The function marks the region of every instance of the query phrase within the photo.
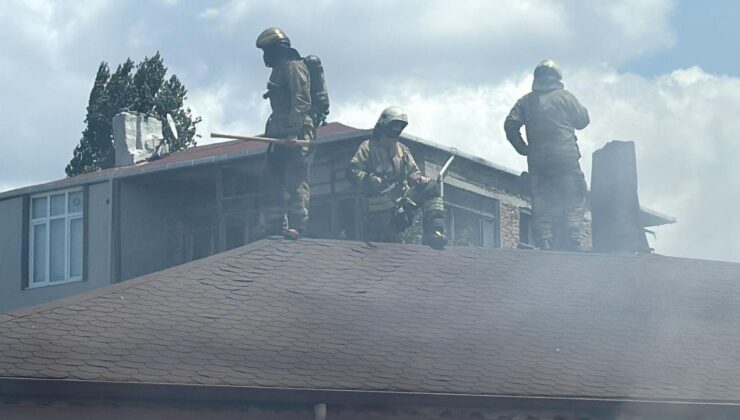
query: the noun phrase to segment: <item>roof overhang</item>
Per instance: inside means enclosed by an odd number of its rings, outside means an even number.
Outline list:
[[[640,221],[643,227],[650,227],[663,225],[676,223],[678,218],[671,216],[667,215],[657,211],[647,208],[643,206],[640,206]]]
[[[83,175],[16,189],[2,193],[0,193],[0,200],[27,194],[41,193],[46,191],[99,183],[111,180],[167,171],[209,164],[256,155],[262,154],[266,148],[261,147],[241,151],[210,156],[153,166],[147,164],[125,167],[125,171],[107,173]]]
[[[28,194],[40,193],[52,190],[61,189],[104,182],[114,179],[118,179],[191,167],[223,162],[263,154],[267,148],[262,146],[226,153],[222,153],[169,163],[162,161],[149,162],[125,167],[113,168],[95,173],[91,173],[30,186],[23,187],[0,193],[0,200]],[[456,149],[423,139],[414,135],[402,134],[403,139],[444,151],[481,164],[514,176],[519,176],[515,171],[466,153],[460,152]],[[319,147],[324,144],[340,141],[357,140],[367,138],[372,134],[372,129],[351,129],[314,140],[315,145]]]
[[[123,178],[186,168],[229,161],[263,154],[268,147],[255,147],[227,153],[223,153],[169,163],[153,165],[149,163],[120,168],[120,170],[107,172],[86,174],[74,177],[16,189],[0,193],[0,200],[28,194],[34,194],[48,191],[98,183]],[[514,170],[468,153],[462,152],[457,149],[416,136],[403,133],[401,139],[439,150],[479,164],[510,176],[519,177],[520,173]],[[354,129],[348,126],[349,130],[319,138],[315,142],[316,146],[341,141],[357,140],[367,138],[372,135],[372,129]],[[643,227],[658,226],[677,222],[675,218],[641,206],[640,213],[640,219]]]
[[[539,396],[467,394],[326,389],[294,388],[273,388],[242,386],[95,381],[59,379],[11,378],[0,378],[0,398],[13,399],[52,399],[99,400],[103,399],[147,401],[186,401],[208,403],[251,403],[309,405],[321,403],[331,405],[354,406],[444,406],[543,409],[572,409],[577,407],[586,410],[650,413],[680,417],[723,416],[740,413],[740,401],[655,400],[624,398],[596,398],[573,396]]]

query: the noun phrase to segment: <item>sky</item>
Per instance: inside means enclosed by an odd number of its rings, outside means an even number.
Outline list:
[[[0,143],[0,191],[60,178],[84,127],[85,110],[97,67],[104,60],[113,68],[129,57],[137,62],[160,51],[168,68],[189,88],[187,104],[201,118],[199,144],[210,144],[209,131],[260,134],[270,110],[262,96],[269,72],[253,42],[265,27],[281,26],[302,55],[315,54],[322,58],[332,103],[330,120],[361,128],[371,128],[384,106],[401,105],[409,112],[408,133],[470,153],[518,171],[526,169],[526,160],[516,154],[505,139],[502,122],[516,99],[529,91],[533,67],[543,58],[555,58],[564,70],[564,83],[590,111],[592,124],[578,134],[584,172],[590,180],[591,153],[612,140],[630,140],[636,143],[640,200],[644,206],[677,217],[678,223],[656,228],[651,243],[660,254],[740,262],[740,219],[736,215],[740,177],[733,175],[740,153],[740,62],[737,46],[740,3],[732,1],[617,0],[606,2],[579,0],[357,1],[353,0],[273,1],[239,0],[215,2],[174,0],[147,1],[99,0],[93,1],[9,0],[0,9],[0,121],[5,131]]]

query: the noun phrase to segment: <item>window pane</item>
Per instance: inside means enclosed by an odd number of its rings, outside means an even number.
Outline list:
[[[495,248],[497,244],[496,237],[496,222],[492,219],[483,218],[481,221],[482,235],[482,246],[485,248]]]
[[[330,202],[315,200],[310,201],[310,213],[311,217],[307,228],[307,236],[321,238],[332,238],[332,217],[331,206]]]
[[[57,282],[65,280],[65,219],[57,219],[50,222],[50,274],[49,282]]]
[[[51,195],[51,216],[61,215],[65,214],[66,205],[65,194]]]
[[[74,192],[70,192],[68,199],[68,213],[78,213],[82,212],[83,206],[83,195],[81,191]]]
[[[225,241],[226,249],[231,249],[242,245],[246,243],[246,239],[245,235],[246,229],[246,224],[243,220],[228,218],[225,223]]]
[[[446,185],[445,188],[445,201],[453,205],[461,206],[473,210],[483,212],[492,215],[497,215],[498,204],[497,200],[464,190]]]
[[[482,246],[480,222],[480,216],[472,212],[458,208],[454,208],[454,239],[455,245],[470,246]]]
[[[213,232],[209,230],[203,230],[199,231],[196,231],[191,234],[192,239],[193,259],[197,259],[212,255],[213,253]]]
[[[519,223],[520,221],[519,236],[519,241],[526,244],[531,244],[531,215],[524,212],[520,212],[520,218]]]
[[[33,198],[32,203],[32,219],[42,218],[47,216],[47,197],[39,197],[37,198]]]
[[[78,218],[70,220],[70,277],[82,277],[83,261],[83,222],[82,218]]]
[[[355,239],[356,235],[356,211],[355,198],[350,198],[339,202],[337,208],[337,228],[336,237],[342,239]]]
[[[46,281],[46,224],[33,225],[33,267],[32,282],[37,283]]]

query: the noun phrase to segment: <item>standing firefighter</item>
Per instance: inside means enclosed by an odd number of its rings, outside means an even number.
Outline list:
[[[408,123],[407,115],[401,107],[392,106],[383,111],[374,128],[372,138],[362,143],[351,161],[351,177],[366,193],[368,205],[366,214],[365,233],[365,240],[385,242],[400,242],[402,232],[410,226],[418,209],[423,209],[423,243],[439,249],[446,244],[444,203],[439,194],[437,183],[422,175],[408,148],[397,140]]]
[[[590,123],[587,109],[580,104],[574,95],[564,89],[561,70],[553,60],[544,60],[535,67],[532,91],[518,100],[505,121],[504,127],[507,138],[519,154],[527,156],[532,195],[533,221],[535,245],[542,249],[580,250],[582,246],[584,237],[584,219],[586,195],[586,183],[579,164],[580,154],[574,129],[584,129]],[[527,144],[523,139],[519,130],[523,124],[526,128]]]
[[[289,39],[280,28],[267,28],[257,38],[256,47],[263,50],[265,65],[272,69],[264,98],[269,99],[272,111],[266,125],[265,133],[267,137],[282,139],[311,140],[315,137],[315,130],[327,117],[329,105],[320,60],[314,56],[303,57],[292,47]],[[308,222],[309,190],[308,180],[309,148],[286,145],[271,145],[267,152],[262,184],[262,211],[268,234],[282,233],[286,237],[294,239],[300,237]]]

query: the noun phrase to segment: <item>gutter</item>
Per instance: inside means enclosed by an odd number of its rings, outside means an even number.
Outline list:
[[[235,386],[96,381],[20,378],[0,378],[0,400],[6,399],[113,399],[194,401],[204,403],[242,403],[247,402],[313,405],[317,419],[325,414],[327,405],[354,406],[424,406],[491,407],[511,409],[553,409],[607,412],[638,412],[642,414],[652,413],[680,417],[729,416],[740,417],[740,401],[668,400],[639,399],[622,397],[608,398],[569,396],[535,396],[492,394],[480,394],[386,391]]]

